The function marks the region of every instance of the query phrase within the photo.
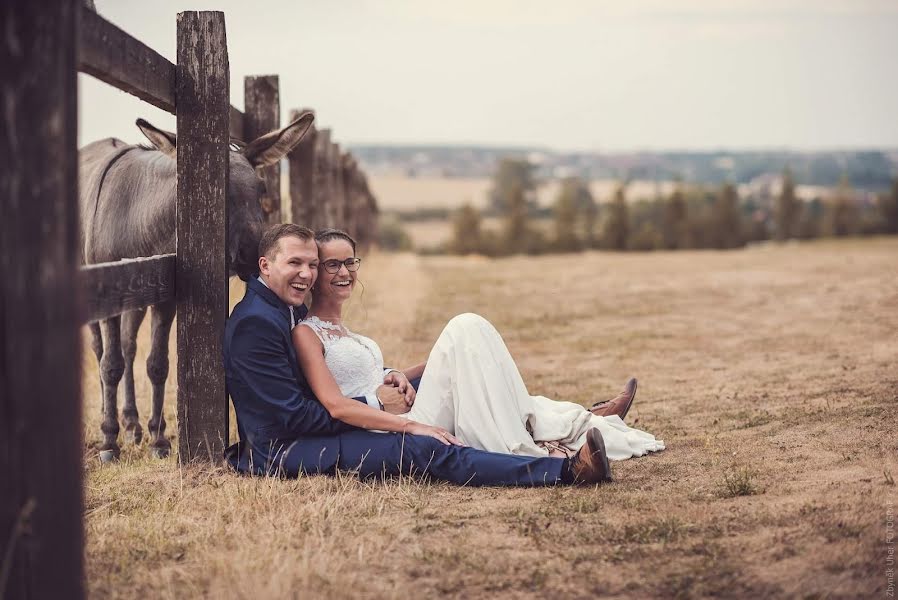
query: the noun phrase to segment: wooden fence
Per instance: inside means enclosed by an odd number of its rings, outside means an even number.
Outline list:
[[[177,66],[76,0],[41,3],[28,0],[7,0],[2,7],[5,42],[0,49],[6,111],[0,142],[0,204],[0,276],[4,283],[0,297],[0,469],[9,485],[0,498],[0,598],[83,597],[81,387],[81,324],[174,298],[177,305],[178,390],[177,405],[180,461],[217,457],[228,440],[227,407],[221,347],[228,302],[227,228],[226,211],[229,142],[250,139],[279,127],[279,88],[277,76],[246,77],[244,86],[245,114],[230,106],[229,71],[224,13],[218,12],[183,12],[177,16]],[[177,253],[79,267],[77,116],[77,75],[79,70],[176,115],[178,138],[177,173]],[[371,239],[361,232],[377,209],[360,168],[321,132],[313,132],[289,157],[293,221],[316,227],[336,225],[338,215],[366,245]],[[262,205],[270,223],[282,221],[279,164],[262,172],[268,187]]]
[[[288,155],[289,175],[289,191],[292,221],[316,229],[327,227],[337,227],[345,230],[356,239],[362,252],[367,251],[377,238],[377,221],[378,211],[376,199],[369,186],[367,178],[354,157],[349,153],[342,153],[338,144],[332,142],[330,129],[317,130],[313,125],[300,144]],[[291,121],[308,109],[294,110],[290,114]]]

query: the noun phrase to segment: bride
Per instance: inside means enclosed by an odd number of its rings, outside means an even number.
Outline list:
[[[645,432],[627,426],[619,415],[601,416],[577,404],[530,395],[517,368],[498,331],[489,322],[476,314],[463,314],[450,319],[435,344],[426,362],[401,371],[384,371],[382,351],[374,341],[344,327],[342,320],[342,305],[352,294],[361,260],[355,256],[355,241],[343,231],[328,228],[315,234],[319,252],[319,271],[312,287],[312,305],[306,319],[293,329],[293,340],[302,370],[315,395],[327,408],[347,397],[373,396],[383,383],[395,385],[412,408],[396,420],[379,418],[376,424],[355,423],[365,428],[432,435],[445,443],[462,444],[493,452],[532,456],[561,456],[577,460],[577,453],[585,446],[605,464],[605,480],[611,480],[607,460],[621,460],[664,449],[664,443]],[[417,392],[408,381],[420,378]]]

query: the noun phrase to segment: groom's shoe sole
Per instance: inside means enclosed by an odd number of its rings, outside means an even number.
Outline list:
[[[591,435],[594,439],[594,444],[597,448],[597,452],[594,452],[593,457],[594,460],[598,459],[601,465],[601,469],[603,474],[602,481],[607,483],[612,481],[611,470],[603,437],[598,429],[594,428],[587,434],[588,440]]]
[[[598,402],[588,409],[597,416],[608,416],[616,414],[623,420],[629,411],[635,398],[638,384],[636,378],[631,378],[626,383],[623,391],[616,397],[610,400]],[[618,407],[619,402],[624,405]]]
[[[571,467],[574,477],[574,482],[580,484],[598,484],[612,481],[611,471],[603,438],[600,431],[596,428],[592,428],[587,433],[586,442],[574,458]]]

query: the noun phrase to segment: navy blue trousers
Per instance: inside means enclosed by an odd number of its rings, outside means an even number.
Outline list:
[[[464,447],[446,445],[431,437],[396,433],[378,433],[358,430],[332,436],[312,437],[250,445],[244,441],[231,447],[225,452],[229,462],[238,472],[287,477],[296,477],[300,474],[334,474],[337,469],[356,472],[361,478],[381,478],[399,475],[424,476],[461,485],[480,486],[540,486],[560,484],[568,468],[567,459],[550,457],[526,457],[495,453]]]

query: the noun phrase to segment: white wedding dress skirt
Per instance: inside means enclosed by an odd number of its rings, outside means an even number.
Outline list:
[[[469,446],[493,452],[532,456],[545,456],[549,453],[538,442],[556,441],[573,450],[578,450],[585,442],[586,433],[594,426],[601,431],[609,459],[621,460],[665,449],[664,442],[645,432],[629,427],[617,416],[602,417],[594,415],[580,405],[529,394],[517,367],[497,330],[485,319],[475,314],[467,313],[455,317],[446,325],[431,352],[411,411],[403,416],[416,421],[445,428]]]

